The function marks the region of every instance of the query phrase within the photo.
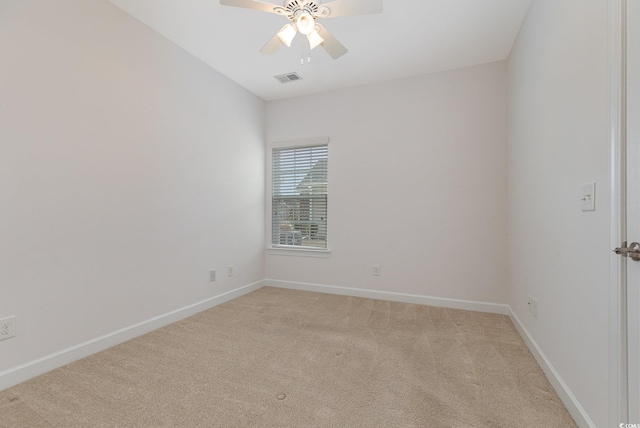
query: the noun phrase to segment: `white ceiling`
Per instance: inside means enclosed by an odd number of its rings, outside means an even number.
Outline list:
[[[282,47],[274,56],[258,53],[263,46],[287,21],[285,17],[268,13],[220,5],[218,0],[110,0],[116,5],[264,100],[272,100],[412,76],[506,59],[522,24],[531,0],[384,0],[383,14],[345,17],[320,20],[322,24],[349,49],[348,53],[337,60],[331,59],[321,46],[311,51],[311,63],[300,64],[302,53],[302,37],[298,35],[291,48]],[[273,76],[295,71],[302,76],[302,81],[280,84]],[[262,0],[280,4],[280,0]]]

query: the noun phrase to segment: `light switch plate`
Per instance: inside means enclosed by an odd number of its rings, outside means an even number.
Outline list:
[[[582,186],[581,207],[581,211],[595,211],[595,190],[596,184],[595,182],[589,183]]]

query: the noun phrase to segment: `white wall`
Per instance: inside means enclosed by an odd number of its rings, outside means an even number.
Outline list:
[[[262,279],[264,255],[264,102],[243,89],[104,0],[4,0],[0,2],[0,288],[0,316],[17,316],[17,337],[0,343],[0,372],[94,338]],[[218,282],[208,283],[209,270],[218,268]],[[226,264],[236,265],[236,276],[227,279]]]
[[[606,0],[534,0],[509,61],[509,304],[595,425],[601,427],[608,426],[608,375],[609,217],[608,66],[608,9]],[[596,212],[580,212],[581,185],[596,181]],[[527,309],[528,294],[538,299],[538,319],[533,318]]]
[[[310,137],[329,136],[329,245],[332,252],[328,258],[305,258],[268,254],[266,260],[266,279],[299,282],[505,304],[507,298],[506,277],[506,144],[507,124],[506,61],[489,64],[316,95],[271,102],[267,104],[267,143]],[[371,276],[373,264],[382,265],[382,277]]]

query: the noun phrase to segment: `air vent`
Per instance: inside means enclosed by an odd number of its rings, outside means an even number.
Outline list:
[[[274,76],[276,80],[283,84],[299,80],[303,80],[302,79],[297,73],[293,72],[291,73],[290,73]]]

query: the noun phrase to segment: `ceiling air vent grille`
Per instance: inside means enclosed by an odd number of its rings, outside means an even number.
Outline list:
[[[283,84],[299,80],[303,80],[302,79],[297,73],[293,72],[292,73],[288,73],[280,75],[274,76],[276,80]]]

